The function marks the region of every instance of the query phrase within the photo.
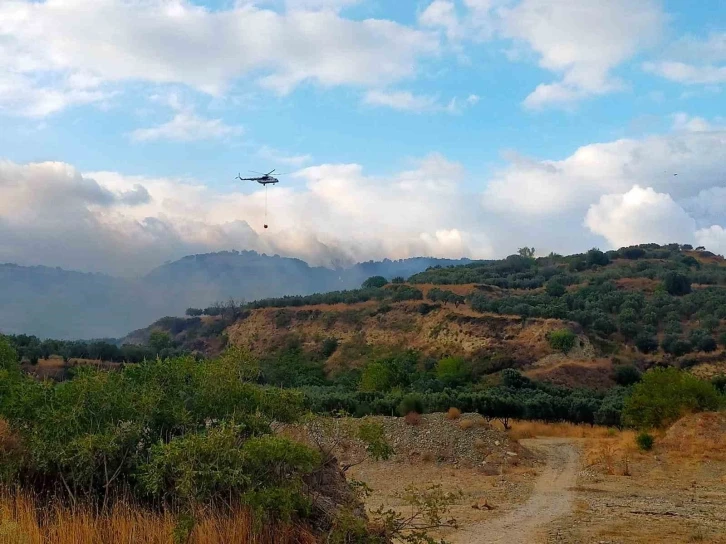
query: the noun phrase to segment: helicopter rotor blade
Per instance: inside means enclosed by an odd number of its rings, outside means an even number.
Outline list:
[[[270,175],[276,170],[274,169],[272,170],[266,174],[264,175]]]

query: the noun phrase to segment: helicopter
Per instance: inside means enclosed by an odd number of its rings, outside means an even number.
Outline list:
[[[238,179],[242,181],[255,181],[265,187],[265,218],[264,229],[268,229],[267,218],[267,185],[271,184],[275,184],[279,182],[279,179],[270,175],[276,170],[274,169],[269,172],[264,174],[257,172],[253,172],[261,175],[258,177],[242,178],[240,173],[235,179]]]
[[[242,178],[240,173],[235,179],[238,179],[242,181],[255,181],[265,186],[269,184],[274,184],[279,182],[280,180],[270,175],[276,170],[274,169],[269,172],[265,174],[260,173],[261,177]]]

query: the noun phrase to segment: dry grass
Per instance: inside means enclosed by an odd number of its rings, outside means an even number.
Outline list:
[[[546,437],[582,439],[583,459],[585,466],[592,467],[611,475],[630,475],[630,466],[633,459],[639,455],[635,439],[636,433],[630,430],[622,431],[600,426],[580,425],[569,423],[545,423],[526,421],[514,421],[509,434],[511,438],[517,440],[525,438]]]
[[[447,419],[454,420],[458,419],[461,415],[461,410],[457,409],[459,408],[452,407],[447,411],[446,417]]]
[[[476,425],[476,424],[473,420],[469,419],[464,419],[459,422],[459,426],[462,430],[466,430],[470,429]]]
[[[675,457],[683,459],[690,459],[695,461],[708,460],[726,461],[726,414],[713,412],[687,416],[672,426],[661,440],[656,440],[656,445]]]
[[[171,544],[177,522],[171,513],[155,513],[125,505],[119,505],[108,515],[98,516],[86,508],[71,508],[58,504],[44,508],[27,495],[13,496],[4,492],[0,497],[0,544],[99,544],[103,543],[134,544]],[[242,544],[312,544],[316,541],[311,533],[300,527],[275,527],[265,524],[255,524],[248,512],[241,510],[229,517],[207,513],[200,514],[190,539],[189,544],[220,544],[232,542]]]
[[[604,438],[616,436],[617,432],[609,428],[600,426],[580,425],[569,423],[547,423],[528,421],[512,421],[509,435],[512,439],[517,440],[525,438],[546,437],[573,438]]]

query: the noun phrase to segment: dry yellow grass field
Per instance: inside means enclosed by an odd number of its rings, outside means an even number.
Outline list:
[[[47,507],[25,494],[16,495],[5,492],[0,495],[0,544],[173,544],[177,519],[169,513],[157,513],[123,504],[116,506],[108,515],[97,515],[89,508],[72,508],[58,504]],[[188,544],[312,544],[316,541],[311,533],[302,528],[292,526],[284,527],[255,524],[247,511],[240,510],[230,515],[223,515],[200,512]]]

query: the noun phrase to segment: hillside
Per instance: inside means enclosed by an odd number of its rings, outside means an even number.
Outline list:
[[[580,255],[533,258],[515,255],[499,261],[480,262],[451,267],[432,267],[410,277],[407,282],[351,291],[256,301],[233,310],[228,316],[204,316],[192,319],[164,320],[128,339],[141,343],[153,328],[169,331],[180,346],[213,353],[228,343],[248,347],[264,359],[289,360],[290,355],[330,377],[360,369],[372,361],[406,351],[417,353],[419,364],[429,365],[444,357],[462,357],[476,378],[507,368],[522,369],[533,378],[563,385],[585,385],[601,389],[613,385],[613,367],[630,363],[642,370],[654,365],[673,364],[685,367],[708,365],[711,375],[724,368],[726,336],[726,264],[722,258],[704,250],[688,246],[648,244],[605,253],[595,250]],[[556,338],[564,333],[564,344]]]
[[[418,258],[395,261],[368,262],[337,270],[321,267],[311,267],[301,260],[261,254],[250,251],[231,251],[189,256],[161,266],[142,277],[129,279],[40,266],[26,267],[10,264],[0,264],[0,332],[8,334],[30,334],[45,338],[67,339],[90,338],[116,338],[164,316],[183,315],[186,308],[230,299],[241,300],[356,288],[369,275],[382,275],[388,278],[413,275],[434,264],[446,266],[468,261]]]

